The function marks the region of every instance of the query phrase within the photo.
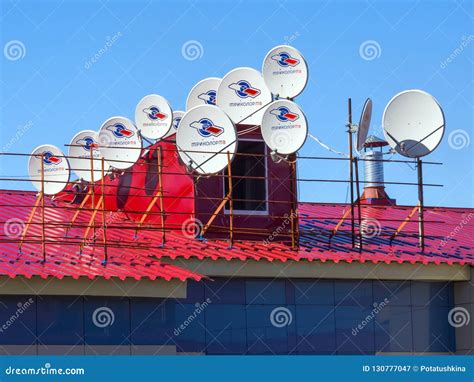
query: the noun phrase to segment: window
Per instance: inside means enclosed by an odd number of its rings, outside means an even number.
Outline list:
[[[265,143],[260,141],[244,141],[240,140],[238,146],[238,153],[243,155],[236,155],[231,165],[232,177],[233,208],[237,211],[258,211],[263,212],[267,211],[267,204],[266,199],[267,193],[266,170]],[[224,177],[224,184],[225,194],[228,194],[228,179]],[[229,174],[226,169],[225,175]]]

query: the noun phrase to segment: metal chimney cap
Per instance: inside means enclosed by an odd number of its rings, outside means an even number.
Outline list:
[[[376,136],[372,135],[369,135],[364,144],[364,147],[383,147],[388,145],[388,142]]]

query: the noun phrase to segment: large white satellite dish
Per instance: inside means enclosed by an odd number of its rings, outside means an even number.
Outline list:
[[[216,105],[216,96],[218,87],[221,81],[220,78],[211,77],[202,80],[195,85],[191,90],[187,98],[186,105],[186,110],[189,110],[194,107],[202,105]]]
[[[180,111],[173,111],[173,115],[172,126],[171,128],[165,137],[166,138],[175,134],[176,134],[177,131],[181,120],[185,113],[186,112]]]
[[[287,100],[278,100],[271,103],[265,110],[262,120],[261,127],[261,131],[264,141],[270,148],[274,152],[278,154],[287,155],[297,152],[305,143],[308,131],[307,121],[303,112],[294,102]]]
[[[263,108],[272,101],[272,96],[270,91],[265,84],[262,75],[257,70],[250,68],[237,68],[225,75],[218,88],[217,95],[217,104],[231,119],[235,123],[259,125],[263,114]]]
[[[75,135],[70,142],[68,155],[71,168],[77,175],[77,176],[85,181],[89,182],[93,180],[98,182],[102,177],[102,168],[101,157],[99,149],[99,134],[92,130],[84,130]],[[104,169],[105,173],[109,167],[107,161]],[[91,159],[91,152],[92,154],[92,162]]]
[[[357,138],[356,145],[357,151],[361,151],[367,138],[371,120],[372,112],[372,100],[369,98],[366,99],[361,115],[358,127],[357,134]]]
[[[211,174],[216,173],[222,170],[227,166],[228,162],[227,152],[230,152],[230,159],[232,160],[237,149],[237,136],[235,126],[229,117],[220,108],[210,105],[198,106],[186,112],[182,118],[176,136],[176,143],[179,155],[183,162],[190,168],[201,174]]]
[[[117,169],[126,169],[132,166],[137,161],[141,154],[142,145],[142,141],[137,128],[129,119],[122,117],[112,117],[104,122],[99,131],[99,145],[100,153],[111,166]]]
[[[30,156],[28,166],[30,179],[33,185],[38,191],[42,191],[42,170],[43,168],[44,194],[49,195],[54,195],[62,191],[66,186],[69,181],[70,175],[70,167],[67,159],[58,147],[51,145],[41,145],[34,150]],[[41,163],[43,160],[43,166]]]
[[[408,90],[400,93],[393,97],[387,105],[384,111],[382,121],[385,138],[392,148],[402,155],[411,158],[417,158],[422,157],[430,153],[437,148],[443,137],[445,128],[445,120],[443,112],[439,104],[435,98],[426,92],[419,90]]]
[[[135,121],[136,125],[143,137],[150,139],[159,139],[165,136],[170,130],[172,122],[172,111],[170,106],[166,99],[161,96],[154,94],[148,95],[141,99],[136,107],[135,114]]]
[[[300,52],[291,46],[283,45],[274,48],[268,52],[264,60],[262,69],[263,77],[267,86],[274,95],[278,95],[279,98],[293,98],[300,94],[306,86],[308,79],[308,69],[306,61]]]

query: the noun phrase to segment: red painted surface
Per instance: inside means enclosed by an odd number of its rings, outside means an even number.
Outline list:
[[[20,226],[25,221],[34,201],[34,193],[0,191],[0,218],[2,222],[11,221],[0,233],[0,274],[12,277],[19,275],[30,277],[37,275],[43,277],[103,277],[136,278],[192,279],[199,280],[201,276],[172,265],[163,264],[162,260],[168,258],[226,259],[274,261],[300,260],[319,261],[373,262],[474,264],[474,209],[443,208],[427,207],[425,213],[426,249],[423,255],[418,247],[416,214],[390,246],[389,237],[413,208],[408,206],[362,206],[362,215],[377,219],[371,223],[380,231],[373,237],[365,237],[362,253],[351,247],[350,221],[346,220],[329,245],[329,235],[348,206],[343,204],[323,204],[299,203],[300,225],[300,248],[296,252],[283,243],[245,240],[237,240],[231,249],[226,240],[209,240],[201,241],[184,235],[179,231],[167,232],[165,246],[161,248],[162,236],[156,225],[142,231],[135,238],[135,222],[126,219],[125,215],[118,213],[108,213],[108,225],[109,261],[104,267],[101,263],[104,258],[101,229],[96,232],[97,244],[85,248],[82,254],[79,253],[79,245],[85,228],[73,228],[66,238],[64,222],[71,218],[72,213],[63,202],[57,202],[54,206],[48,198],[45,214],[47,223],[47,262],[42,264],[40,237],[40,213],[36,216],[21,254],[18,249],[18,232],[14,228],[15,221]],[[86,225],[90,213],[84,211],[78,220],[79,224]],[[100,216],[95,222],[100,228]]]

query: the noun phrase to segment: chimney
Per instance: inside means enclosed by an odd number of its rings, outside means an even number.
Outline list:
[[[382,205],[392,205],[396,204],[396,200],[390,199],[385,190],[384,181],[384,176],[383,147],[388,146],[387,142],[375,136],[371,135],[367,139],[364,144],[364,153],[362,157],[364,165],[364,190],[361,196],[361,203],[365,204]]]

